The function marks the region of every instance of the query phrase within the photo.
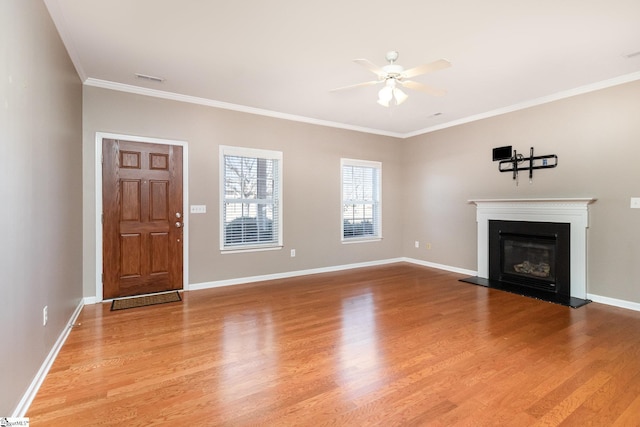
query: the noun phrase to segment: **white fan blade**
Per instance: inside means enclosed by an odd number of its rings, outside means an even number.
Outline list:
[[[332,92],[348,89],[373,85],[378,84],[383,82],[383,80],[377,80],[375,81],[371,81],[352,85],[336,88],[329,91]]]
[[[439,89],[419,83],[412,81],[403,80],[398,82],[403,86],[409,89],[420,91],[424,92],[433,96],[442,96],[447,93],[445,90]]]
[[[442,69],[447,68],[451,66],[450,62],[444,59],[441,59],[434,62],[428,64],[424,64],[407,70],[402,73],[403,78],[411,78],[415,76]]]
[[[355,59],[354,62],[365,67],[374,73],[379,76],[383,76],[385,73],[383,69],[366,59]]]

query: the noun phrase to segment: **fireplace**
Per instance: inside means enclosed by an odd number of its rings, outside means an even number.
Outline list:
[[[505,286],[511,285],[521,287],[525,287],[566,296],[570,296],[570,223],[489,220],[489,279],[500,282]]]
[[[588,206],[596,200],[592,198],[552,198],[546,199],[477,199],[468,201],[476,205],[477,235],[477,276],[462,280],[470,283],[502,289],[574,307],[578,307],[587,303],[587,250]],[[502,240],[490,243],[490,230],[497,225],[502,232]],[[506,249],[509,254],[498,263],[497,271],[492,261]],[[538,229],[532,232],[529,228],[532,224]]]

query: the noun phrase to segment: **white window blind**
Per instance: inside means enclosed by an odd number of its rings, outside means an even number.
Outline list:
[[[382,238],[381,223],[381,163],[377,162],[348,159],[341,159],[342,179],[342,241],[369,239],[378,239]]]
[[[282,246],[281,184],[282,152],[220,146],[221,193],[221,250],[253,249]]]

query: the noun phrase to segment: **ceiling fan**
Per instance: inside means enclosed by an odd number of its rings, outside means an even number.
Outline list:
[[[395,63],[399,56],[398,51],[389,51],[385,57],[389,64],[382,67],[376,65],[366,59],[356,59],[353,61],[368,69],[378,76],[377,80],[370,81],[338,88],[331,90],[331,92],[354,88],[379,84],[384,82],[385,86],[378,93],[379,98],[377,102],[381,105],[388,107],[391,101],[395,99],[395,104],[399,105],[409,97],[397,86],[402,86],[408,89],[416,90],[424,92],[434,96],[443,96],[447,91],[416,82],[407,79],[426,73],[450,67],[451,63],[445,59],[441,59],[431,63],[422,65],[406,70],[401,66]]]

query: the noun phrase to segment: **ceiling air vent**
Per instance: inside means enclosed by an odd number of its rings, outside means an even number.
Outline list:
[[[144,80],[153,81],[151,82],[161,83],[165,80],[164,78],[148,75],[137,73],[135,73],[136,78]]]

